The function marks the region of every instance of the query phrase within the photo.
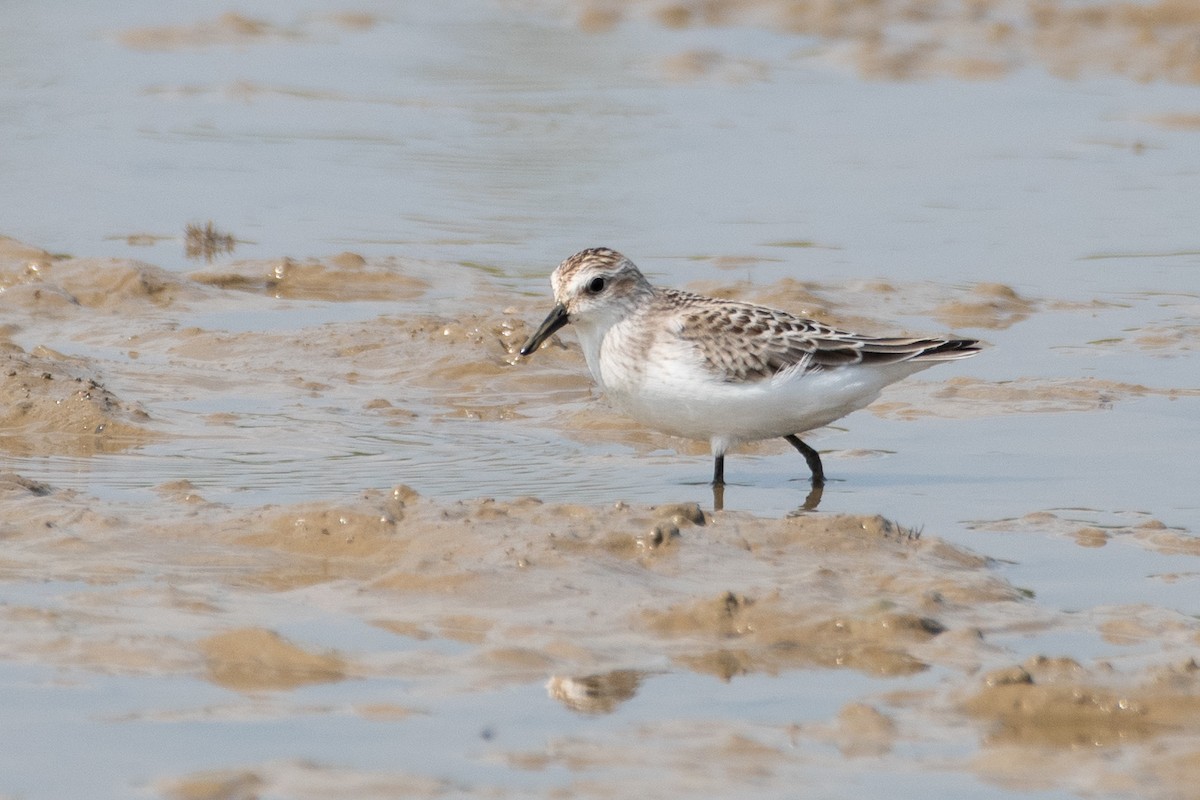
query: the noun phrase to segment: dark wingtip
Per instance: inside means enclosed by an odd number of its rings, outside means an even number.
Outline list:
[[[978,352],[982,350],[982,346],[978,340],[970,339],[952,339],[944,342],[928,351],[928,353],[951,352]]]
[[[921,352],[917,358],[923,360],[935,360],[939,358],[946,360],[970,357],[982,351],[983,347],[979,340],[969,339],[952,339],[941,342]]]

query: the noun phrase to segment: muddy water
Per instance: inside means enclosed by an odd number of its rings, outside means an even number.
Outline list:
[[[911,13],[908,3],[446,4],[448,8],[246,4],[223,16],[177,17],[157,4],[13,6],[0,36],[0,177],[9,190],[0,229],[0,341],[5,371],[0,412],[0,697],[4,707],[0,796],[177,798],[491,796],[796,796],[1026,797],[1191,796],[1200,768],[1195,447],[1200,438],[1200,246],[1195,233],[1197,134],[1196,14],[1186,2],[1023,5],[999,0]],[[773,304],[867,331],[953,331],[988,341],[985,354],[897,385],[869,409],[812,435],[832,479],[816,511],[804,513],[803,464],[784,442],[745,447],[729,457],[724,511],[714,512],[706,448],[644,430],[611,412],[594,392],[569,329],[528,361],[514,352],[548,308],[548,270],[578,247],[603,243],[626,250],[656,281]]]

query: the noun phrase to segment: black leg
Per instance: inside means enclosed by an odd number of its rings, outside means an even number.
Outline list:
[[[821,486],[826,482],[820,457],[817,451],[809,446],[799,439],[795,434],[783,437],[792,445],[804,456],[812,474],[812,486]]]
[[[714,475],[712,483],[713,486],[724,486],[724,455],[722,454],[715,456],[714,471]]]

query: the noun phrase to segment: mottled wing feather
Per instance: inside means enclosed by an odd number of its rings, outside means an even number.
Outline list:
[[[692,345],[707,364],[727,382],[747,382],[768,378],[785,369],[798,368],[806,372],[821,365],[817,359],[819,326],[814,322],[755,305],[713,300],[689,293],[666,290],[662,297],[677,315],[679,338]],[[841,357],[847,364],[854,357],[845,352]]]
[[[727,382],[751,382],[766,379],[786,370],[798,370],[803,374],[860,363],[879,365],[915,359],[930,360],[951,360],[978,352],[977,342],[970,340],[950,340],[926,338],[877,338],[841,331],[818,322],[761,306],[717,300],[674,290],[663,290],[659,299],[677,314],[679,338],[691,344],[711,368]]]

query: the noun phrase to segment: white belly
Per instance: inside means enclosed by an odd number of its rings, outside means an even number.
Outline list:
[[[634,365],[628,352],[622,352],[619,338],[609,337],[592,351],[588,360],[594,376],[612,403],[646,426],[673,435],[710,442],[717,453],[738,443],[799,434],[828,424],[871,403],[885,386],[930,365],[926,363],[903,362],[884,366],[847,366],[802,375],[784,373],[770,379],[738,383],[724,382],[707,370],[702,362],[676,347],[666,352],[654,346]]]
[[[931,365],[927,363],[900,362],[885,366],[850,366],[802,375],[780,374],[774,378],[743,383],[726,383],[711,376],[695,365],[675,362],[649,364],[642,374],[630,374],[622,369],[602,369],[601,386],[612,403],[646,426],[679,437],[708,441],[721,452],[741,442],[776,438],[820,428],[875,401],[883,387]]]

